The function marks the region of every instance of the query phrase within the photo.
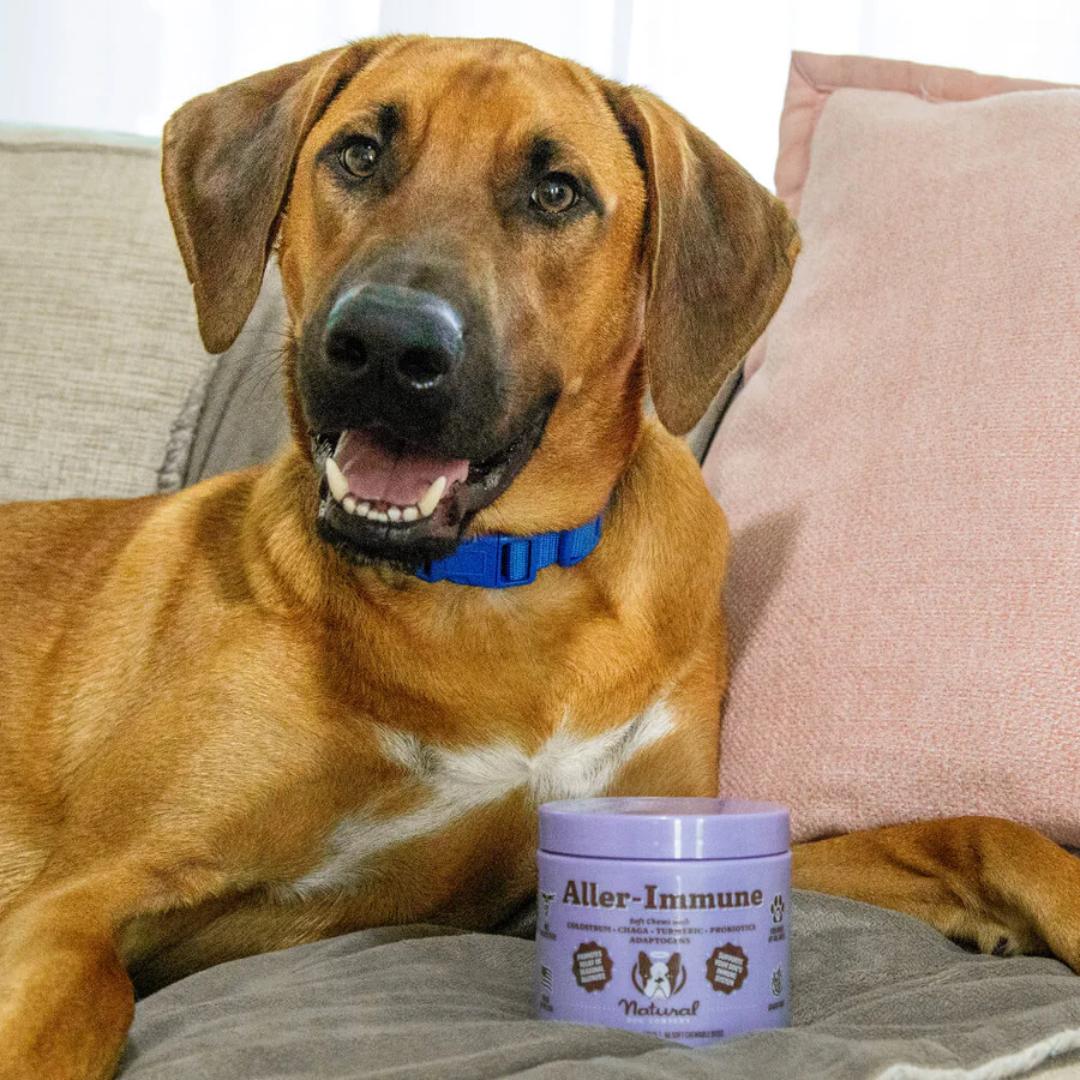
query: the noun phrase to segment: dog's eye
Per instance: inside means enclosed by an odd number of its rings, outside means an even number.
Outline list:
[[[578,201],[579,193],[575,182],[571,176],[559,173],[552,173],[545,177],[531,194],[531,202],[544,213],[562,213],[573,207]]]
[[[379,157],[379,146],[372,140],[364,138],[351,140],[339,151],[339,159],[343,168],[351,175],[358,178],[367,178],[373,173]]]

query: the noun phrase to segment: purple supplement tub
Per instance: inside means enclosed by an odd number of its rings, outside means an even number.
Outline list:
[[[551,802],[540,806],[537,1007],[539,1017],[624,1028],[695,1046],[752,1030],[788,1025],[790,1012],[789,933],[791,863],[788,810],[779,804],[741,800],[693,798],[602,798]]]

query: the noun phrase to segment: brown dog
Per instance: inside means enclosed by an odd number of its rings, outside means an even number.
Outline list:
[[[286,371],[295,444],[268,468],[220,477],[170,498],[9,506],[0,519],[0,1076],[52,1080],[110,1075],[132,1014],[132,980],[148,988],[220,961],[373,925],[418,919],[491,927],[532,894],[537,804],[551,798],[607,793],[714,795],[725,659],[719,599],[726,558],[726,525],[680,440],[780,302],[798,244],[783,207],[697,131],[654,97],[514,43],[396,38],[358,44],[246,80],[187,104],[166,127],[165,189],[208,349],[220,352],[235,338],[255,301],[268,255],[276,246],[291,322]],[[1080,864],[1038,835],[1001,822],[965,819],[840,838],[799,849],[796,882],[908,910],[987,949],[1047,949],[1080,966]],[[530,586],[496,590],[419,580],[410,571],[484,533],[529,535],[576,528],[604,512],[602,541],[582,563],[541,570]],[[642,418],[647,383],[662,423]]]

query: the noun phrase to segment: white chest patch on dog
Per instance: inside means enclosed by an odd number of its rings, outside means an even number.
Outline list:
[[[411,839],[437,832],[477,808],[524,788],[537,804],[557,799],[594,797],[604,794],[622,767],[640,751],[675,730],[674,715],[663,696],[624,725],[595,736],[583,736],[570,730],[568,720],[531,756],[510,740],[464,749],[452,749],[424,743],[411,734],[380,727],[378,734],[386,758],[405,769],[411,780],[429,791],[429,796],[419,807],[396,817],[384,818],[358,812],[342,820],[331,835],[329,858],[315,870],[293,883],[293,889],[306,897],[326,891],[347,889],[358,884],[366,857]]]

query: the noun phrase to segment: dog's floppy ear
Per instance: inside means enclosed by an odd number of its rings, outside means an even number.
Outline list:
[[[166,200],[179,247],[194,292],[201,336],[208,352],[219,353],[230,347],[255,304],[300,146],[309,131],[341,87],[381,48],[387,39],[359,42],[235,82],[187,102],[169,120],[164,129],[162,173]]]
[[[660,419],[674,434],[685,434],[700,419],[726,377],[765,328],[787,288],[799,245],[797,227],[782,204],[699,130],[654,95],[641,89],[607,82],[604,90],[646,176],[647,200],[644,251],[650,273],[644,344],[651,393]]]

